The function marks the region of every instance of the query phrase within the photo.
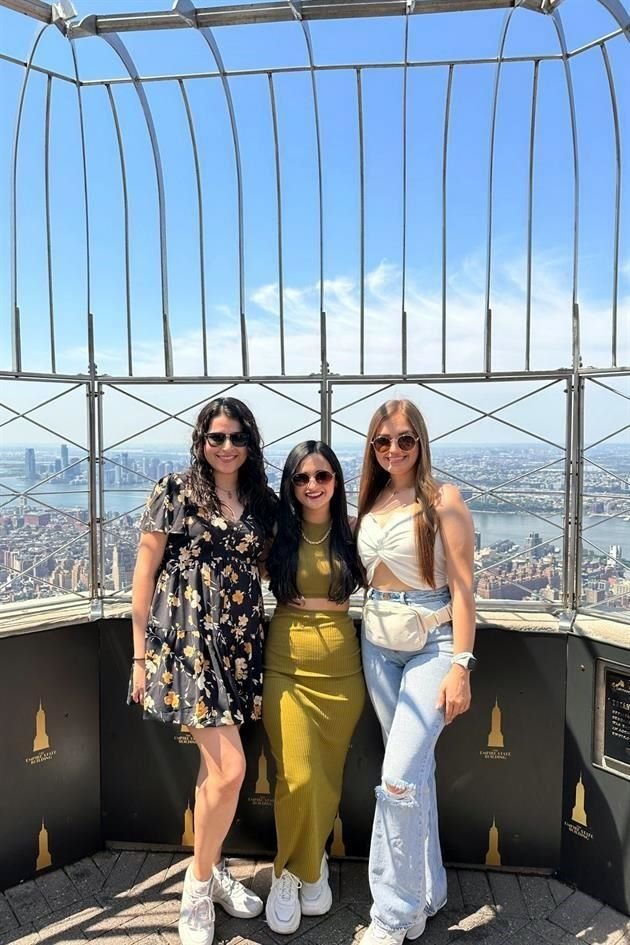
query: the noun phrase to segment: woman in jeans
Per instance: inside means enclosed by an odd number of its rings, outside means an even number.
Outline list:
[[[367,608],[379,619],[397,601],[419,608],[427,643],[410,644],[390,622],[384,639],[364,618],[362,653],[368,692],[381,725],[385,746],[381,785],[376,790],[377,799],[370,852],[369,873],[373,903],[370,924],[361,945],[400,945],[406,939],[418,939],[424,931],[427,917],[436,913],[446,902],[446,874],[442,863],[438,831],[434,750],[443,727],[468,709],[471,700],[469,673],[474,666],[473,527],[471,515],[456,486],[438,482],[432,477],[429,438],[420,410],[408,400],[391,400],[380,407],[370,422],[360,488],[357,534],[358,548],[369,584]]]

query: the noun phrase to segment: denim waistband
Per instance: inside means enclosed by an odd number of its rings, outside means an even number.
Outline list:
[[[367,593],[368,599],[383,600],[393,600],[405,603],[419,603],[428,605],[432,603],[436,603],[440,606],[446,605],[451,599],[450,588],[446,585],[436,589],[417,589],[402,591],[387,591],[370,588]]]

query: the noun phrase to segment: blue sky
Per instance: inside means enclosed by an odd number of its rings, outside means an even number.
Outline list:
[[[452,371],[482,370],[490,114],[495,68],[488,66],[456,66],[453,80],[447,175],[447,368]],[[365,168],[366,370],[370,373],[396,372],[400,365],[402,172],[402,69],[363,70]],[[564,72],[559,61],[540,66],[534,179],[532,367],[547,370],[570,365],[573,160]],[[409,370],[428,373],[441,370],[441,305],[442,147],[447,68],[409,69],[408,94],[406,307],[409,320]],[[356,72],[351,69],[317,74],[324,171],[324,306],[327,312],[330,370],[353,374],[359,371],[359,176]],[[317,170],[310,77],[305,73],[275,76],[282,186],[284,287],[288,372],[306,374],[319,368],[319,282]],[[611,105],[601,53],[597,48],[571,60],[577,107],[581,200],[579,282],[584,364],[610,365],[612,247],[615,160]],[[529,62],[503,68],[496,133],[491,304],[494,312],[493,367],[498,371],[524,368],[528,147],[533,68]],[[242,154],[245,246],[245,297],[252,374],[279,373],[276,183],[268,78],[264,75],[231,79]],[[230,127],[220,82],[208,79],[185,82],[198,137],[204,195],[206,296],[211,374],[240,373],[236,188]],[[146,85],[158,135],[165,176],[170,310],[176,374],[193,375],[201,372],[198,226],[194,170],[184,107],[177,82]],[[99,371],[115,375],[126,373],[121,181],[113,121],[103,87],[84,89],[92,247],[92,297]],[[85,268],[82,223],[83,198],[75,91],[57,80],[53,86],[51,134],[51,210],[58,369],[75,374],[86,369]],[[127,85],[112,87],[123,135],[130,195],[131,289],[135,374],[161,376],[161,309],[155,178],[147,133],[134,91]],[[43,138],[46,79],[34,73],[26,96],[19,168],[19,292],[24,339],[24,370],[47,371],[50,361],[44,207]],[[503,11],[412,17],[409,30],[410,60],[496,55]],[[379,62],[403,58],[403,19],[312,23],[316,63]],[[10,370],[9,190],[11,141],[22,70],[0,61],[0,370]],[[216,29],[225,65],[233,70],[307,64],[306,49],[297,23]],[[192,30],[124,35],[142,75],[212,70],[209,49]],[[513,16],[505,55],[557,53],[558,45],[551,19],[520,9]],[[614,21],[592,0],[566,0],[561,9],[570,49],[615,29]],[[619,297],[619,363],[630,364],[630,224],[627,194],[622,191]],[[607,45],[615,79],[622,133],[624,181],[630,164],[630,44],[620,36]],[[119,60],[100,39],[76,42],[82,78],[123,76]],[[0,51],[25,59],[36,24],[0,9]],[[66,40],[53,28],[43,37],[36,62],[69,74],[73,65]],[[86,2],[76,3],[79,13],[169,8],[170,3]],[[623,400],[605,394],[606,410],[622,425]],[[547,418],[532,398],[530,416],[534,425]],[[487,390],[478,398],[500,402],[504,393]]]

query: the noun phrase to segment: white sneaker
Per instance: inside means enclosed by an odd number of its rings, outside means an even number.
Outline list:
[[[302,884],[296,876],[284,868],[281,875],[278,879],[274,871],[269,895],[267,899],[265,910],[266,919],[269,926],[273,931],[282,934],[289,934],[295,932],[299,926],[301,919],[301,911],[299,897],[299,890]]]
[[[214,937],[214,908],[211,896],[212,880],[204,883],[195,879],[191,864],[186,871],[183,890],[178,927],[179,936],[183,945],[211,945]]]
[[[406,930],[395,932],[389,932],[379,927],[372,921],[361,941],[361,945],[402,945],[406,936]]]
[[[222,906],[229,915],[239,918],[252,918],[259,915],[263,909],[263,902],[256,894],[239,881],[233,878],[223,859],[213,870],[212,901]]]
[[[415,940],[421,937],[425,930],[427,919],[427,915],[423,914],[421,918],[412,926],[407,931],[406,939]]]
[[[318,881],[314,883],[303,882],[299,894],[302,915],[313,916],[325,915],[330,909],[332,904],[332,892],[329,883],[329,871],[326,853],[324,853],[321,864],[320,877]]]

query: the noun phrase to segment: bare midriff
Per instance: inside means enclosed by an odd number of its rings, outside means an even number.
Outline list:
[[[312,597],[308,597],[295,601],[290,602],[286,605],[297,610],[326,611],[347,612],[349,608],[349,600],[342,603],[337,603],[326,598]]]

